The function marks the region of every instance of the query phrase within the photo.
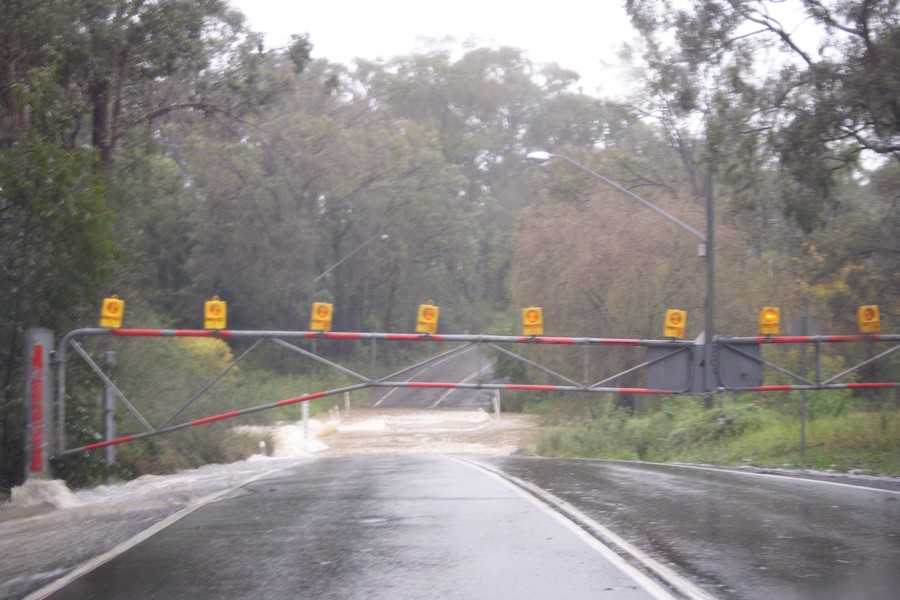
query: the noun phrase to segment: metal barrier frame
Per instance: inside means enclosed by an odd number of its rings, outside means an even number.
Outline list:
[[[270,409],[367,388],[390,387],[602,393],[625,393],[667,396],[690,393],[688,388],[679,390],[608,386],[616,379],[644,368],[697,345],[694,341],[611,338],[389,333],[225,330],[124,329],[86,328],[70,332],[60,341],[56,355],[57,377],[56,415],[57,423],[56,459],[84,452]],[[188,402],[157,427],[153,427],[128,400],[78,342],[79,338],[103,336],[121,337],[216,338],[225,340],[256,339],[252,345],[191,397]],[[278,345],[339,371],[358,381],[356,384],[170,425],[172,421],[264,341],[270,340]],[[556,385],[477,382],[434,382],[395,381],[391,379],[412,367],[381,377],[375,376],[378,341],[431,342],[452,342],[466,345],[419,363],[424,364],[474,345],[485,345],[537,369],[563,382]],[[796,379],[801,384],[729,388],[723,387],[715,368],[715,388],[702,393],[709,394],[729,391],[760,392],[801,390],[900,388],[898,382],[854,383],[834,383],[847,375],[896,351],[899,344],[834,376],[823,380],[821,374],[821,344],[833,342],[900,342],[900,335],[716,337],[715,356],[723,345],[763,365],[769,366]],[[67,350],[70,346],[101,379],[144,428],[144,432],[65,450],[65,405]],[[664,348],[672,351],[653,360],[647,360],[597,382],[589,383],[588,349],[594,346]],[[584,350],[583,384],[505,348],[500,344],[524,344],[554,346],[581,346]],[[797,344],[814,343],[816,350],[816,379],[811,381],[771,362],[740,351],[740,345]],[[316,354],[285,340],[314,340],[371,341],[372,376],[366,376]]]
[[[61,339],[56,354],[57,377],[56,414],[57,424],[56,459],[113,445],[270,409],[367,388],[388,387],[503,390],[553,392],[602,392],[669,395],[684,393],[684,390],[672,390],[607,386],[610,382],[620,377],[646,367],[656,361],[646,361],[595,383],[579,383],[555,371],[499,346],[499,344],[522,344],[580,346],[585,349],[584,382],[589,380],[587,349],[594,346],[631,347],[663,347],[678,352],[693,346],[693,342],[678,340],[650,340],[607,338],[544,337],[481,335],[293,331],[137,329],[84,328],[72,331]],[[105,336],[119,337],[216,338],[225,340],[256,339],[255,343],[192,396],[188,402],[157,427],[153,427],[77,341],[81,338]],[[270,340],[278,345],[339,371],[357,380],[357,384],[171,425],[172,421],[258,346],[262,340]],[[423,364],[473,345],[487,345],[560,380],[562,385],[474,382],[431,382],[395,381],[391,379],[412,367],[381,377],[375,375],[378,341],[397,342],[450,342],[468,345],[426,360]],[[65,420],[66,366],[70,346],[76,352],[138,421],[146,431],[65,450]],[[365,376],[286,340],[332,340],[372,342],[372,376]]]
[[[900,335],[817,335],[815,336],[768,336],[746,337],[720,337],[716,339],[717,347],[727,346],[744,357],[774,369],[801,383],[797,384],[758,386],[743,388],[720,387],[718,391],[768,392],[773,391],[803,391],[841,389],[880,389],[900,387],[900,382],[863,382],[834,383],[850,374],[891,354],[900,348]],[[774,363],[741,351],[740,345],[784,345],[787,344],[812,344],[815,350],[815,377],[812,381],[805,375],[799,375]],[[895,345],[831,377],[824,378],[822,370],[822,345],[826,343],[875,343],[877,342],[894,343]]]

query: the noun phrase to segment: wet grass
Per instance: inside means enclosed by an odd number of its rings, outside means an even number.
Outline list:
[[[633,411],[608,407],[594,408],[591,416],[585,411],[573,420],[571,403],[566,403],[557,411],[543,407],[546,424],[530,452],[540,455],[563,457],[585,457],[726,465],[803,468],[884,475],[900,475],[900,412],[897,408],[874,410],[859,403],[845,402],[835,409],[825,410],[822,403],[807,413],[804,447],[801,452],[801,422],[792,404],[756,404],[736,399],[727,400],[721,408],[704,409],[701,400],[682,398],[672,400],[653,410],[635,416]]]

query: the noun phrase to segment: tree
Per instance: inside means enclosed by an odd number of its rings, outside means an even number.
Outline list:
[[[231,125],[281,92],[282,81],[265,75],[264,63],[278,53],[264,51],[259,36],[245,28],[242,16],[221,0],[119,0],[113,3],[94,0],[0,0],[0,189],[0,293],[0,344],[3,348],[0,447],[4,481],[18,479],[21,396],[21,334],[26,327],[41,326],[66,331],[85,305],[96,303],[100,283],[115,272],[119,284],[146,285],[149,278],[117,263],[124,255],[134,260],[136,251],[150,255],[162,288],[182,287],[184,272],[180,264],[190,246],[169,243],[164,253],[148,247],[144,229],[164,219],[177,223],[184,183],[170,161],[152,159],[177,115],[188,121],[197,115]],[[299,36],[287,51],[287,59],[300,71],[309,59],[310,43]],[[121,253],[114,243],[114,237],[138,243]],[[128,206],[139,194],[145,202],[137,207]],[[125,153],[128,159],[118,166],[113,159]]]
[[[809,42],[789,28],[785,3],[772,0],[696,0],[679,9],[664,0],[628,0],[625,6],[645,42],[646,84],[657,100],[655,111],[670,120],[674,114],[682,123],[697,122],[702,115],[709,156],[716,155],[723,178],[737,190],[749,193],[767,172],[774,178],[782,200],[782,211],[807,233],[824,222],[824,209],[835,204],[835,174],[843,168],[855,168],[865,153],[900,161],[900,74],[896,67],[900,52],[900,18],[896,0],[859,0],[849,1],[799,0],[789,4],[816,27],[818,51],[808,50]],[[674,39],[674,47],[666,47],[667,35]],[[682,139],[674,128],[672,140]]]
[[[18,467],[22,458],[22,410],[20,370],[24,329],[31,327],[45,327],[58,331],[74,317],[85,303],[94,299],[99,283],[109,271],[113,248],[111,232],[112,214],[105,209],[104,186],[92,168],[95,161],[92,152],[78,149],[68,151],[41,139],[27,138],[14,148],[4,150],[0,156],[0,265],[0,299],[0,347],[2,351],[0,367],[0,467],[5,481],[14,481],[21,476]]]
[[[269,55],[263,49],[261,37],[245,28],[243,16],[222,0],[162,0],[154,3],[143,0],[47,2],[3,0],[4,23],[4,43],[0,45],[0,95],[6,144],[10,143],[33,126],[33,118],[42,118],[31,110],[22,91],[31,88],[29,81],[39,72],[55,86],[42,88],[62,101],[64,109],[53,112],[55,135],[68,149],[87,140],[99,153],[102,165],[110,164],[118,146],[133,130],[146,130],[148,125],[175,111],[192,111],[207,116],[233,120],[265,102],[281,89],[277,80],[264,78],[261,66]],[[296,38],[288,53],[300,70],[309,58],[310,45],[305,38]]]

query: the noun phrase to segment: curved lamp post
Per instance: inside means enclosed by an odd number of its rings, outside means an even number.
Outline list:
[[[704,392],[711,392],[717,387],[712,367],[712,350],[714,338],[714,300],[715,296],[714,247],[714,228],[711,175],[708,174],[707,181],[706,213],[707,221],[705,235],[691,226],[629,190],[578,162],[566,156],[542,151],[533,151],[526,155],[527,159],[543,163],[555,158],[561,159],[644,205],[666,219],[676,224],[696,237],[702,242],[698,249],[698,255],[705,256],[707,269],[706,278],[704,351]]]
[[[313,284],[318,282],[345,261],[355,254],[364,247],[376,240],[385,240],[389,239],[389,234],[376,234],[366,240],[352,250],[326,269],[313,280]],[[313,338],[313,352],[316,353],[316,340]],[[303,403],[303,407],[307,408],[307,403]]]
[[[384,240],[389,239],[389,234],[382,234],[380,235],[376,235],[369,238],[329,267],[314,279],[313,283],[317,283],[319,281],[338,266],[364,247],[377,239]]]

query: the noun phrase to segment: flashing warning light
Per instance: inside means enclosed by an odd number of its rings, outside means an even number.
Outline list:
[[[324,302],[313,302],[310,325],[311,330],[318,331],[330,331],[332,326],[333,312],[333,304]]]
[[[759,330],[762,335],[777,335],[781,332],[780,309],[779,307],[763,307],[759,313]]]
[[[436,333],[438,324],[440,308],[434,305],[430,299],[427,303],[419,305],[416,326],[416,332],[430,334]]]
[[[543,335],[544,331],[543,326],[542,307],[532,307],[522,308],[522,318],[523,334],[527,336],[532,336]]]
[[[880,318],[879,307],[876,305],[865,305],[859,307],[857,312],[859,332],[864,333],[880,333]]]
[[[115,295],[103,299],[101,309],[100,326],[110,328],[120,328],[122,324],[125,306],[125,302]]]
[[[684,339],[687,315],[686,311],[680,310],[670,309],[665,312],[664,331],[664,336],[672,338]]]
[[[204,329],[225,329],[226,325],[227,307],[227,302],[221,301],[217,295],[204,303]]]

